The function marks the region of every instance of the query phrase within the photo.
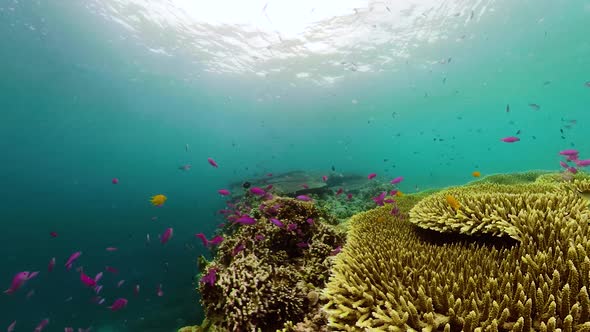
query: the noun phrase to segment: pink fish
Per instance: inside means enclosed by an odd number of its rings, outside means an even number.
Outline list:
[[[385,191],[376,197],[373,197],[372,200],[379,206],[383,206],[384,204],[384,199],[386,195],[386,193]]]
[[[274,218],[270,218],[270,221],[275,225],[280,228],[284,227],[284,224],[279,220]]]
[[[520,138],[514,136],[511,136],[503,138],[500,140],[507,143],[512,143],[520,141]]]
[[[403,181],[404,178],[402,176],[398,176],[400,177],[397,177],[390,181],[391,184],[397,184]]]
[[[117,311],[126,307],[128,303],[128,300],[124,298],[117,298],[112,305],[107,308],[111,309],[113,311]]]
[[[34,271],[36,272],[32,272],[28,275],[27,280],[30,280],[36,277],[39,273],[39,271]]]
[[[323,175],[322,177],[322,181],[325,182],[327,182],[328,178],[326,175]]]
[[[103,285],[99,285],[95,286],[94,290],[96,294],[100,294],[101,290],[103,289]]]
[[[216,281],[216,275],[217,269],[215,268],[210,268],[207,273],[207,274],[203,276],[200,280],[201,283],[208,284],[213,287]]]
[[[80,279],[85,285],[89,287],[93,287],[96,286],[96,281],[92,278],[87,275],[82,271],[80,273]]]
[[[51,233],[50,231],[50,235],[53,239],[54,238],[58,237],[58,233],[54,231],[52,231]]]
[[[590,159],[587,159],[583,160],[576,160],[574,161],[577,166],[579,167],[583,167],[590,166]]]
[[[309,244],[305,242],[300,242],[296,244],[297,247],[302,248],[308,248],[309,246]]]
[[[172,237],[173,235],[173,228],[167,228],[160,238],[160,242],[163,244],[167,243]]]
[[[119,183],[119,179],[117,178],[113,178],[111,182],[113,183],[111,184],[118,184]]]
[[[351,200],[353,196],[350,192],[348,195],[347,193],[347,199],[350,200]]]
[[[162,284],[159,284],[157,290],[157,292],[156,293],[158,297],[162,297],[164,294],[164,293],[162,289]]]
[[[336,193],[335,195],[337,196],[343,193],[343,188],[339,188]]]
[[[271,190],[273,187],[273,186],[274,185],[270,184],[266,186],[265,189],[267,191]]]
[[[111,252],[116,251],[119,249],[115,247],[107,247],[106,250],[107,251]]]
[[[572,173],[572,174],[576,174],[578,170],[574,167],[568,167],[567,170],[568,171]]]
[[[100,272],[94,277],[94,281],[97,283],[101,280],[103,276],[103,272]]]
[[[138,284],[136,284],[134,288],[134,291],[135,295],[138,295],[140,291],[140,285]]]
[[[235,256],[240,252],[245,249],[245,245],[242,243],[238,243],[240,244],[236,245],[232,251],[232,256]]]
[[[301,201],[309,201],[313,200],[308,196],[304,195],[300,195],[295,198]]]
[[[118,280],[117,287],[118,288],[120,288],[125,282],[125,280],[120,280],[119,282]]]
[[[255,236],[255,240],[260,241],[261,241],[265,239],[265,236],[261,234],[256,234]]]
[[[214,245],[218,245],[225,239],[222,236],[218,235],[216,235],[210,240],[209,241],[209,245],[214,246]]]
[[[341,246],[337,246],[334,250],[331,251],[330,255],[332,256],[336,255],[341,252],[341,248],[342,250]]]
[[[37,326],[34,331],[35,332],[41,332],[49,323],[49,319],[47,318],[45,319],[43,319]]]
[[[219,188],[218,193],[223,196],[227,196],[230,195],[230,191],[229,191],[226,189],[220,189]]]
[[[29,271],[24,271],[16,274],[15,275],[12,280],[11,285],[8,289],[3,292],[6,294],[12,294],[17,291],[20,287],[24,285],[24,283],[28,280],[30,273]]]
[[[13,332],[15,328],[16,324],[16,320],[14,321],[8,326],[7,331],[8,332]]]
[[[214,167],[217,168],[218,168],[218,164],[211,158],[209,158],[207,159],[209,164]]]
[[[81,256],[82,252],[79,251],[72,254],[67,261],[65,265],[69,271],[70,268],[71,269],[73,263]]]
[[[118,274],[118,270],[116,268],[109,266],[105,266],[105,270],[108,272],[115,274]]]
[[[560,166],[567,169],[569,166],[566,162],[562,161],[560,161]]]
[[[578,160],[579,160],[579,158],[577,154],[575,155],[568,155],[566,158],[567,161],[574,161],[574,162]]]
[[[308,218],[306,221],[308,224],[313,225],[314,223],[314,219],[312,218]]]
[[[393,199],[386,199],[382,202],[390,204],[392,203],[395,203],[395,200]]]
[[[378,175],[375,173],[371,173],[366,177],[370,180],[376,177]]]
[[[287,229],[288,231],[292,231],[296,229],[297,229],[297,224],[293,223],[291,223],[287,225]]]
[[[247,215],[241,215],[235,222],[235,223],[239,223],[247,225],[252,225],[256,223],[256,219],[253,218]]]
[[[572,149],[567,149],[559,152],[559,155],[569,156],[573,155],[577,155],[580,153],[576,150]]]
[[[274,175],[271,173],[266,174],[267,177],[271,177]]]
[[[55,266],[56,262],[56,258],[54,257],[53,256],[50,260],[50,261],[48,265],[48,272],[52,272]]]
[[[196,236],[194,237],[200,238],[203,243],[204,246],[208,246],[209,241],[208,240],[204,234],[203,233],[199,233],[194,235]]]
[[[253,187],[248,191],[254,195],[258,196],[262,196],[266,194],[266,192],[262,189],[258,187]]]
[[[305,184],[300,185],[305,189],[309,189],[309,186],[308,185],[304,183]]]

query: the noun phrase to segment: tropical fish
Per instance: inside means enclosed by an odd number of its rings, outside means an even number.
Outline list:
[[[173,235],[173,228],[167,228],[162,235],[160,239],[160,242],[163,244],[167,243],[172,237]]]
[[[398,190],[395,195],[398,197],[402,197],[404,195],[402,191],[400,190]]]
[[[262,196],[266,194],[266,192],[262,189],[258,187],[253,187],[248,191],[254,195],[258,196]]]
[[[54,238],[58,237],[58,233],[53,231],[51,233],[50,231],[50,235],[53,239]]]
[[[103,288],[103,286],[101,285],[97,285],[94,289],[96,294],[100,294],[100,293]]]
[[[48,267],[48,272],[52,272],[55,266],[56,262],[56,258],[54,257],[52,257],[49,262]]]
[[[113,311],[117,311],[126,307],[128,303],[128,300],[124,298],[117,298],[112,305],[107,308],[111,309]]]
[[[117,178],[113,178],[111,182],[113,183],[111,184],[118,184],[119,183],[119,179]]]
[[[134,288],[134,292],[137,296],[139,294],[140,290],[140,285],[138,284],[136,284]]]
[[[209,245],[218,245],[225,239],[222,236],[218,235],[216,235],[209,241]]]
[[[575,174],[579,171],[574,167],[568,167],[567,170],[568,171],[572,173],[573,174]]]
[[[227,196],[230,195],[230,191],[229,191],[226,189],[220,189],[219,188],[218,193],[223,196]]]
[[[49,323],[49,319],[47,318],[45,319],[43,319],[36,327],[34,331],[35,332],[41,332]]]
[[[207,159],[209,164],[214,167],[217,168],[218,168],[218,164],[211,158],[209,158]]]
[[[575,160],[574,162],[577,166],[582,167],[590,166],[590,159],[586,159],[584,160]]]
[[[347,194],[347,199],[350,200],[352,199],[353,195],[350,193]]]
[[[302,201],[309,201],[313,200],[308,196],[304,195],[300,195],[295,198]]]
[[[450,195],[446,195],[446,200],[449,205],[455,210],[459,210],[461,207],[460,203],[458,202],[454,196]]]
[[[117,288],[120,288],[125,282],[125,280],[121,280],[117,282]]]
[[[308,218],[306,221],[308,224],[313,225],[314,223],[314,219],[312,218]]]
[[[336,248],[331,251],[330,255],[332,256],[336,255],[341,252],[342,247],[341,246],[337,246]]]
[[[164,294],[164,293],[162,289],[162,284],[159,284],[157,290],[157,292],[156,293],[158,297],[162,297]]]
[[[402,176],[398,176],[400,177],[397,177],[390,181],[391,184],[397,184],[403,181],[404,178]]]
[[[232,256],[235,256],[240,252],[245,249],[245,245],[242,243],[238,243],[240,244],[236,245],[232,251]]]
[[[481,175],[482,174],[478,171],[474,171],[473,173],[472,171],[472,176],[475,177],[480,177]]]
[[[376,177],[378,175],[375,173],[371,173],[369,174],[368,174],[367,178],[370,180]]]
[[[261,241],[265,239],[265,236],[261,234],[256,234],[255,236],[255,240],[260,241]]]
[[[157,194],[157,195],[151,197],[150,201],[153,206],[161,206],[166,202],[167,198],[165,195],[161,194]]]
[[[386,193],[385,191],[376,197],[373,197],[372,200],[379,206],[383,206],[384,204],[384,199],[386,195]]]
[[[326,182],[328,179],[329,178],[325,175],[323,175],[322,178],[323,182]]]
[[[119,249],[115,247],[108,247],[106,248],[105,249],[105,250],[111,252],[116,251]]]
[[[309,186],[308,185],[304,183],[305,184],[300,185],[305,189],[309,189]]]
[[[7,331],[8,332],[13,332],[15,328],[16,324],[16,320],[14,321],[8,326]]]
[[[274,185],[270,184],[266,186],[265,189],[267,191],[271,190],[273,187],[273,186]]]
[[[305,242],[300,242],[296,244],[297,247],[302,248],[308,248],[309,246],[309,244]]]
[[[105,270],[108,272],[115,274],[118,274],[119,271],[115,268],[110,266],[105,266]]]
[[[65,327],[64,330],[64,332],[74,332],[74,329],[71,327]]]
[[[93,287],[96,286],[96,281],[92,278],[87,275],[82,271],[80,273],[80,279],[82,282],[84,284],[89,287]]]
[[[559,155],[570,156],[578,155],[580,153],[577,150],[573,149],[567,149],[559,152]]]
[[[97,283],[101,280],[103,276],[103,272],[99,272],[99,274],[98,272],[94,279],[95,282]]]
[[[339,188],[336,193],[335,195],[337,196],[343,193],[343,188]]]
[[[503,138],[500,140],[507,143],[512,143],[520,141],[520,138],[514,136],[511,136]]]
[[[179,166],[178,169],[184,171],[189,171],[191,169],[192,165],[188,164],[186,164]]]
[[[279,220],[275,218],[270,218],[269,220],[275,225],[280,228],[284,227],[284,224]]]
[[[566,170],[569,166],[566,162],[562,161],[560,161],[560,165],[562,168],[566,168]]]
[[[248,215],[243,215],[239,217],[234,223],[239,223],[247,225],[252,225],[256,223],[256,219],[253,218]]]
[[[208,284],[213,287],[216,281],[216,275],[217,269],[215,268],[209,268],[207,274],[202,277],[201,276],[200,282],[206,284]]]
[[[540,105],[533,103],[529,103],[528,106],[532,109],[536,111],[540,110]]]
[[[297,229],[297,224],[293,223],[291,223],[287,225],[287,230],[289,231],[293,231]]]
[[[11,285],[8,289],[3,292],[6,294],[12,294],[18,290],[28,279],[30,275],[30,271],[25,271],[15,274],[15,275],[12,280]]]

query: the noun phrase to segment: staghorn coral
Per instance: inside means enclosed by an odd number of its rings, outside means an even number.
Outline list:
[[[556,185],[521,187],[512,189],[490,185],[481,187],[454,189],[459,201],[478,213],[483,224],[495,224],[485,219],[496,214],[504,215],[505,223],[503,231],[519,240],[504,246],[488,245],[480,241],[479,237],[420,231],[407,220],[408,208],[403,208],[400,217],[390,217],[388,207],[381,207],[352,217],[346,246],[336,259],[331,279],[323,293],[329,302],[324,307],[331,330],[343,331],[590,331],[590,299],[588,294],[590,266],[590,213],[581,197],[571,192],[560,190]],[[431,211],[434,218],[441,218],[434,210],[452,219],[456,214],[449,207],[435,203],[445,198],[439,193],[425,199],[431,201],[418,204],[417,208]],[[512,197],[507,201],[495,202],[497,208],[513,209],[498,213],[485,203],[506,195]],[[498,188],[508,192],[493,194]],[[479,234],[476,230],[467,234]],[[449,240],[459,237],[461,241]]]
[[[207,266],[207,270],[216,269],[216,281],[212,283],[200,282],[199,287],[202,297],[202,302],[211,325],[207,331],[213,328],[229,331],[270,331],[282,328],[286,322],[316,322],[320,307],[319,298],[309,295],[320,291],[327,280],[333,259],[331,255],[335,248],[342,245],[344,241],[344,235],[326,222],[330,217],[314,207],[314,202],[304,202],[289,198],[276,197],[261,204],[258,209],[249,212],[258,221],[252,225],[231,226],[232,234],[225,236],[225,240],[219,245],[215,259]],[[279,227],[271,222],[271,218],[279,220],[284,226]]]

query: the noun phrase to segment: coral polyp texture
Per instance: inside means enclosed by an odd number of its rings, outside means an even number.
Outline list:
[[[430,195],[419,202],[408,212],[409,204],[398,204],[404,207],[399,216],[391,216],[387,206],[352,216],[346,245],[335,261],[330,280],[323,293],[328,302],[324,306],[330,329],[340,331],[590,331],[590,301],[588,293],[590,266],[590,211],[584,198],[555,181],[529,175],[513,179],[501,177],[502,181],[487,181],[458,188],[453,188]],[[446,196],[452,196],[459,204],[454,202]],[[508,185],[493,182],[512,183]]]
[[[314,326],[314,321],[321,320],[320,325],[325,325],[325,318],[321,316],[318,295],[328,279],[333,257],[334,250],[343,244],[345,234],[336,230],[335,226],[329,224],[330,217],[315,208],[314,203],[279,197],[261,203],[259,207],[248,212],[257,222],[249,225],[232,225],[233,233],[225,235],[225,239],[218,248],[215,259],[207,266],[208,276],[204,273],[199,286],[208,321],[207,331],[273,331],[284,328],[285,323],[295,325],[302,323]],[[210,274],[215,275],[212,280]]]

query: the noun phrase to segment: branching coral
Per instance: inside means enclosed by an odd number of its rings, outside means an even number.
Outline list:
[[[324,286],[333,260],[332,251],[344,243],[344,234],[336,231],[335,227],[324,222],[328,217],[315,208],[314,203],[279,197],[266,201],[250,213],[256,220],[255,224],[234,226],[236,230],[219,245],[215,260],[209,265],[207,270],[216,269],[216,281],[212,283],[206,282],[210,279],[202,279],[199,286],[207,316],[215,328],[221,328],[228,331],[269,331],[279,329],[288,321],[296,322],[310,321],[319,313],[318,299],[310,297],[310,293],[316,292]]]
[[[329,302],[324,306],[330,328],[340,331],[544,331],[590,331],[590,299],[588,294],[590,266],[590,213],[583,199],[571,192],[553,190],[557,186],[507,189],[494,194],[494,190],[504,188],[492,186],[458,189],[452,192],[467,210],[456,211],[446,204],[442,192],[427,198],[416,207],[423,212],[413,214],[416,223],[428,223],[427,219],[450,220],[460,218],[466,223],[476,220],[519,240],[505,247],[489,245],[479,242],[480,237],[464,236],[461,242],[445,241],[452,235],[434,233],[436,241],[427,237],[407,220],[407,210],[403,209],[400,217],[390,217],[388,208],[384,207],[356,215],[352,218],[346,246],[336,260],[331,278],[324,292]],[[473,224],[468,226],[468,235],[491,229]],[[434,223],[434,229],[441,230],[440,224]],[[453,230],[462,230],[459,226],[448,227]]]

